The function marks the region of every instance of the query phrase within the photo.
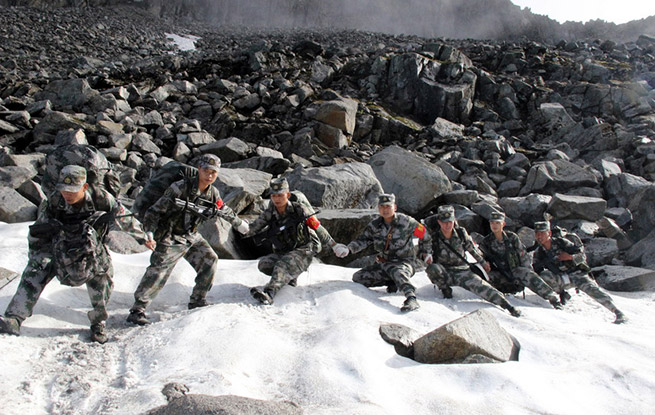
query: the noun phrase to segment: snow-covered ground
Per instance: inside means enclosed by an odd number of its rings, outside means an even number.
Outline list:
[[[169,33],[166,33],[166,36],[169,41],[176,46],[177,46],[180,51],[191,51],[196,49],[195,45],[195,41],[199,39],[199,37],[191,35],[181,35]]]
[[[611,293],[630,319],[626,325],[612,325],[613,314],[580,293],[560,312],[532,293],[509,299],[524,312],[518,319],[456,287],[452,301],[437,295],[423,271],[414,277],[421,309],[405,315],[398,312],[403,296],[369,289],[351,282],[352,269],[316,264],[300,277],[298,288],[285,287],[276,298],[274,306],[260,307],[250,298],[248,287],[265,283],[268,278],[257,271],[256,261],[221,260],[209,299],[214,305],[191,311],[185,310],[195,274],[186,262],[181,262],[147,313],[156,323],[138,328],[125,322],[135,289],[147,265],[149,253],[130,255],[113,254],[116,287],[110,303],[109,342],[104,345],[89,343],[87,316],[89,302],[85,288],[63,287],[55,281],[48,286],[19,337],[0,335],[0,415],[81,414],[139,414],[165,403],[161,390],[168,381],[186,384],[192,393],[216,395],[232,394],[261,399],[296,401],[309,415],[346,414],[370,415],[427,414],[652,414],[655,407],[655,293]],[[504,328],[518,339],[522,347],[518,362],[469,365],[424,365],[400,356],[378,335],[379,324],[393,321],[425,333],[478,308],[490,310]],[[27,224],[0,224],[0,266],[20,273],[27,262]],[[18,284],[17,279],[0,291],[0,312],[5,309]]]

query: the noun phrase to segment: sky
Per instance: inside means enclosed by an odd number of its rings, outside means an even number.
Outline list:
[[[634,20],[642,19],[650,16],[655,15],[655,1],[649,0],[511,0],[513,3],[522,7],[529,7],[533,13],[537,14],[546,15],[555,20],[561,23],[569,21],[585,22],[591,20],[599,19],[619,24]]]
[[[88,320],[89,300],[84,287],[70,288],[51,281],[36,305],[33,316],[24,322],[21,337],[0,335],[0,415],[138,415],[167,403],[160,390],[170,381],[185,384],[193,394],[236,395],[257,399],[297,402],[307,415],[396,415],[400,414],[481,415],[497,414],[508,415],[543,414],[647,415],[655,405],[655,332],[651,326],[655,315],[655,292],[610,293],[630,320],[624,325],[611,324],[614,315],[583,294],[575,294],[563,310],[557,310],[531,292],[508,299],[524,313],[519,319],[456,286],[453,299],[443,300],[435,291],[423,271],[413,278],[421,308],[405,315],[398,310],[404,298],[398,294],[387,294],[384,288],[369,289],[351,281],[353,269],[315,263],[299,278],[297,287],[283,287],[272,306],[260,306],[249,296],[248,287],[264,284],[269,278],[257,271],[257,260],[219,260],[215,283],[207,298],[213,305],[191,311],[185,310],[195,274],[189,264],[181,260],[163,290],[146,312],[154,323],[141,328],[125,322],[135,289],[148,263],[148,252],[129,255],[113,254],[115,289],[109,304],[108,342],[104,345],[89,342]],[[398,323],[424,334],[478,309],[488,310],[521,345],[519,360],[500,364],[450,365],[423,365],[396,354],[393,347],[382,340],[378,332],[381,323]],[[0,224],[0,267],[20,273],[27,262],[27,223]],[[0,290],[0,311],[4,311],[16,289],[17,279]]]

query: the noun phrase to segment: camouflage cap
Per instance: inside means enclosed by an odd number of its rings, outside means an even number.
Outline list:
[[[199,158],[198,163],[198,168],[202,168],[210,169],[218,172],[221,165],[221,162],[219,157],[213,154],[204,154]]]
[[[270,194],[277,194],[288,193],[289,191],[289,185],[286,179],[284,178],[275,178],[277,179],[272,179],[270,183]]]
[[[490,213],[489,221],[492,222],[504,222],[505,220],[505,214],[502,212],[496,211],[494,211]]]
[[[535,232],[546,232],[550,231],[550,222],[546,221],[538,221],[540,222],[535,222],[534,226]]]
[[[87,181],[87,173],[85,168],[77,165],[67,165],[60,170],[56,189],[60,191],[73,192],[78,192]]]
[[[395,195],[393,194],[380,194],[378,198],[378,206],[388,205],[392,206],[395,205]]]
[[[443,205],[438,208],[437,215],[438,220],[442,221],[443,222],[448,222],[455,221],[456,219],[454,207],[450,205]]]

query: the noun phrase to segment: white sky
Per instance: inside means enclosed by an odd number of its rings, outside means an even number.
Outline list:
[[[533,13],[547,16],[562,23],[566,21],[578,21],[585,22],[591,20],[600,19],[618,24],[640,19],[655,15],[655,0],[511,0],[513,3],[522,7],[529,7]]]
[[[33,316],[25,321],[20,337],[0,335],[0,415],[136,415],[166,403],[160,389],[168,382],[181,382],[196,394],[223,395],[233,394],[258,399],[295,401],[310,415],[385,415],[414,414],[467,415],[580,414],[651,415],[655,406],[655,292],[610,293],[630,320],[624,325],[612,325],[613,315],[584,294],[575,294],[562,311],[553,310],[547,302],[527,290],[526,297],[509,297],[524,313],[519,319],[456,286],[453,300],[443,300],[435,291],[423,271],[413,278],[421,308],[405,315],[399,312],[403,295],[386,293],[385,288],[369,289],[351,281],[353,269],[317,264],[300,276],[298,287],[284,287],[269,307],[259,306],[249,295],[248,288],[269,280],[257,270],[257,261],[220,260],[215,283],[207,298],[213,305],[191,311],[186,310],[195,272],[186,261],[179,262],[166,286],[147,311],[154,324],[138,328],[125,322],[135,289],[148,263],[148,252],[132,255],[113,254],[115,289],[109,304],[108,341],[104,346],[88,342],[89,299],[84,287],[70,288],[51,281],[35,307]],[[398,355],[377,333],[381,323],[400,323],[424,334],[479,308],[487,310],[521,343],[519,361],[500,364],[454,365],[424,365]],[[27,223],[0,225],[0,266],[20,273],[27,262]],[[4,311],[16,289],[17,279],[0,290],[0,312]]]

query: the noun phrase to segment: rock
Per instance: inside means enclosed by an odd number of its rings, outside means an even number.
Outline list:
[[[592,272],[598,284],[607,290],[625,292],[648,291],[655,291],[655,271],[651,269],[640,268],[636,267],[609,265],[593,268]]]
[[[303,169],[298,167],[286,175],[291,190],[298,190],[304,193],[312,205],[324,208],[371,208],[377,206],[377,196],[384,192],[371,167],[363,163],[354,162],[345,164],[339,164],[327,167]]]
[[[495,361],[504,362],[511,360],[518,360],[520,346],[517,340],[504,330],[490,312],[483,310],[477,310],[451,322],[446,324],[414,341],[414,360],[423,363],[463,363],[470,355],[482,355]]]
[[[594,238],[584,243],[585,254],[586,254],[588,264],[592,267],[599,266],[605,264],[609,264],[619,256],[619,250],[617,242],[615,239],[607,238]]]
[[[541,163],[536,163],[530,170],[524,186],[521,191],[520,195],[526,195],[532,193],[543,193],[550,194],[565,191],[576,187],[585,186],[589,186],[593,187],[599,185],[599,180],[594,174],[575,164],[565,160],[560,159]]]
[[[304,410],[295,403],[288,401],[266,401],[231,395],[212,396],[208,395],[192,394],[186,394],[182,396],[172,400],[166,405],[154,409],[147,412],[146,415],[211,415],[215,414],[226,415],[302,415]]]
[[[18,188],[24,183],[37,175],[37,170],[32,165],[28,164],[22,167],[14,166],[0,167],[0,183],[4,186],[14,189]]]
[[[357,109],[358,105],[356,101],[346,98],[341,98],[341,99],[322,102],[313,118],[322,123],[338,129],[348,136],[352,136],[355,129],[356,117]]]
[[[371,157],[368,162],[371,166],[386,193],[394,193],[399,210],[410,215],[414,215],[429,208],[436,198],[452,190],[450,182],[441,169],[415,154],[396,146],[391,146]]]
[[[92,89],[86,79],[68,79],[66,80],[58,80],[48,83],[42,91],[35,94],[35,100],[49,100],[56,109],[80,109],[93,97],[99,95],[99,92]]]
[[[217,155],[221,160],[222,163],[226,163],[244,159],[250,150],[248,144],[236,137],[231,137],[224,139],[200,146],[199,149],[202,153],[209,153]]]
[[[37,215],[37,206],[21,195],[14,189],[7,187],[0,187],[0,221],[11,223],[34,221]]]
[[[0,289],[7,285],[15,279],[21,276],[17,273],[6,269],[1,267],[0,268]]]
[[[591,197],[575,196],[567,195],[559,193],[555,193],[552,198],[546,211],[551,214],[557,219],[584,219],[592,221],[601,220],[607,207],[607,203],[604,199]]]
[[[420,337],[420,333],[408,327],[399,324],[389,323],[381,324],[379,328],[379,332],[382,338],[388,343],[394,346],[396,353],[407,358],[413,359],[414,355],[413,346],[414,341]]]
[[[245,169],[221,168],[217,179],[214,185],[219,189],[224,202],[230,206],[237,214],[243,211],[261,196],[269,187],[269,183],[272,176],[265,172],[249,169]]]

